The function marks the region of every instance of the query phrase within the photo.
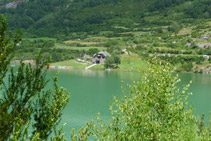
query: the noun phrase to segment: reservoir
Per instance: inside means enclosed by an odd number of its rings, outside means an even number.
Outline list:
[[[79,71],[75,70],[71,71],[65,70],[61,70],[58,81],[59,86],[61,86],[65,88],[71,93],[71,97],[65,109],[64,108],[62,119],[60,125],[67,123],[64,129],[66,138],[70,139],[70,132],[72,128],[79,129],[86,125],[86,121],[90,121],[95,118],[98,111],[105,122],[109,120],[110,116],[109,106],[112,104],[114,95],[120,97],[124,95],[121,87],[128,89],[128,84],[132,84],[134,80],[135,81],[141,80],[141,73],[135,72],[100,71]],[[189,103],[193,106],[194,112],[197,115],[205,114],[205,119],[208,123],[209,116],[209,112],[211,111],[211,74],[179,74],[179,78],[182,80],[179,85],[180,88],[185,85],[192,81],[189,91],[193,93],[189,98]],[[54,76],[57,71],[55,70],[49,70],[49,76]]]

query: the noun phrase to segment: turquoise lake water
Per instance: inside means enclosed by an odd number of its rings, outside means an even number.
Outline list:
[[[70,139],[70,132],[72,128],[78,129],[85,125],[86,121],[90,121],[91,119],[95,118],[98,112],[102,115],[103,120],[108,121],[110,117],[109,106],[112,102],[114,96],[121,97],[123,94],[120,86],[126,87],[134,81],[140,80],[141,74],[137,72],[118,72],[96,71],[80,71],[72,70],[74,71],[61,70],[59,77],[58,85],[67,89],[71,94],[71,98],[64,111],[62,118],[61,124],[67,123],[64,129],[65,131],[65,136]],[[206,116],[205,118],[207,122],[209,117],[209,113],[211,110],[211,75],[203,74],[178,74],[182,81],[179,85],[180,88],[191,81],[193,82],[191,85],[190,90],[193,94],[189,99],[189,104],[193,105],[194,111],[196,115],[200,115],[204,113]],[[49,76],[55,76],[56,71],[50,69]]]

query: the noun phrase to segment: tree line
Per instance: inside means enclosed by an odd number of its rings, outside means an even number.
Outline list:
[[[154,0],[150,1],[142,0],[144,1],[124,0],[105,0],[89,0],[75,1],[71,2],[67,0],[45,0],[44,2],[40,0],[31,0],[27,3],[23,3],[19,5],[16,9],[12,9],[0,8],[0,13],[4,14],[8,16],[8,21],[12,29],[19,28],[23,28],[25,32],[32,36],[52,36],[60,34],[61,35],[70,36],[69,32],[90,32],[91,35],[93,32],[97,33],[101,31],[119,31],[120,29],[113,28],[116,25],[123,25],[132,30],[135,25],[130,23],[139,22],[142,26],[151,24],[160,25],[160,24],[164,25],[169,24],[167,20],[149,22],[145,20],[146,12],[158,11],[161,15],[168,16],[168,8],[175,6],[181,6],[180,11],[184,14],[178,22],[182,22],[185,17],[200,18],[211,18],[211,5],[209,0]],[[118,5],[114,10],[113,5]],[[169,30],[173,30],[174,26]],[[128,30],[122,29],[120,30],[126,31]],[[133,8],[129,7],[130,4]]]

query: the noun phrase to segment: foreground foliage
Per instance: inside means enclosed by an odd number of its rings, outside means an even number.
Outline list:
[[[203,118],[200,123],[199,121],[192,112],[192,108],[188,106],[187,98],[191,93],[187,92],[189,84],[181,90],[176,86],[179,81],[178,77],[172,74],[173,70],[168,64],[156,63],[153,59],[153,63],[148,65],[148,69],[144,72],[142,76],[142,80],[131,85],[129,94],[125,94],[123,98],[119,99],[115,98],[114,104],[110,107],[112,118],[108,124],[104,123],[100,116],[97,117],[97,123],[94,121],[88,122],[86,127],[82,128],[79,132],[79,140],[87,140],[90,136],[95,137],[96,140],[211,140],[211,125],[205,128]],[[74,135],[74,130],[72,133],[72,139],[77,141],[77,135]]]
[[[1,89],[0,98],[0,140],[36,140],[40,139],[45,140],[49,139],[49,135],[54,131],[56,137],[52,140],[62,139],[63,135],[56,129],[56,125],[58,124],[61,119],[62,111],[69,99],[69,93],[65,90],[63,88],[59,88],[57,84],[57,76],[54,80],[54,90],[43,90],[49,81],[46,77],[46,73],[49,60],[44,60],[40,54],[36,59],[36,64],[34,65],[21,63],[17,70],[11,69],[10,72],[8,66],[12,58],[15,49],[18,43],[21,41],[20,34],[18,33],[14,36],[6,32],[8,25],[5,17],[1,16],[0,19],[0,49],[1,53],[0,58],[0,91]],[[33,128],[28,130],[31,126]]]

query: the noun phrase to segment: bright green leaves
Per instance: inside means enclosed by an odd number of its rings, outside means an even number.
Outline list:
[[[33,124],[34,130],[35,128],[34,133],[39,133],[41,138],[45,139],[46,138],[51,134],[55,126],[59,123],[61,119],[62,111],[67,103],[70,97],[69,93],[63,88],[59,88],[57,84],[57,77],[55,77],[54,82],[54,92],[51,90],[46,91],[41,94],[41,93],[38,94],[38,98],[36,101],[35,106],[34,117],[35,123]]]
[[[198,132],[198,126],[196,118],[192,113],[192,109],[187,106],[187,99],[190,94],[187,92],[189,84],[181,90],[177,87],[177,83],[180,81],[176,75],[172,74],[173,70],[169,64],[165,64],[160,62],[156,60],[152,60],[151,64],[148,64],[148,68],[142,75],[141,81],[135,83],[130,86],[130,93],[127,94],[120,99],[115,98],[113,104],[110,108],[112,117],[108,124],[103,123],[102,119],[98,116],[97,119],[97,123],[93,122],[87,123],[86,127],[81,129],[81,131],[87,131],[85,132],[79,132],[80,138],[86,137],[84,138],[87,139],[87,133],[91,134],[97,140],[198,140],[199,138],[207,140],[211,139],[210,138],[210,131],[203,127],[202,126],[203,131]]]
[[[15,72],[12,68],[10,72],[8,70],[8,66],[10,62],[17,44],[21,41],[20,34],[16,34],[14,37],[11,33],[7,34],[6,31],[8,25],[5,18],[1,15],[0,22],[0,64],[0,87],[1,91],[0,96],[0,140],[40,140],[38,139],[47,140],[50,134],[54,131],[57,139],[62,139],[61,131],[56,129],[56,125],[58,124],[61,119],[62,111],[70,98],[70,94],[63,88],[59,88],[57,84],[57,76],[54,80],[54,90],[48,90],[44,89],[49,81],[46,77],[46,72],[49,64],[49,60],[44,60],[41,54],[36,58],[36,62],[34,65],[21,63]],[[34,128],[32,133],[28,130],[31,125]],[[8,75],[6,78],[6,73]]]

